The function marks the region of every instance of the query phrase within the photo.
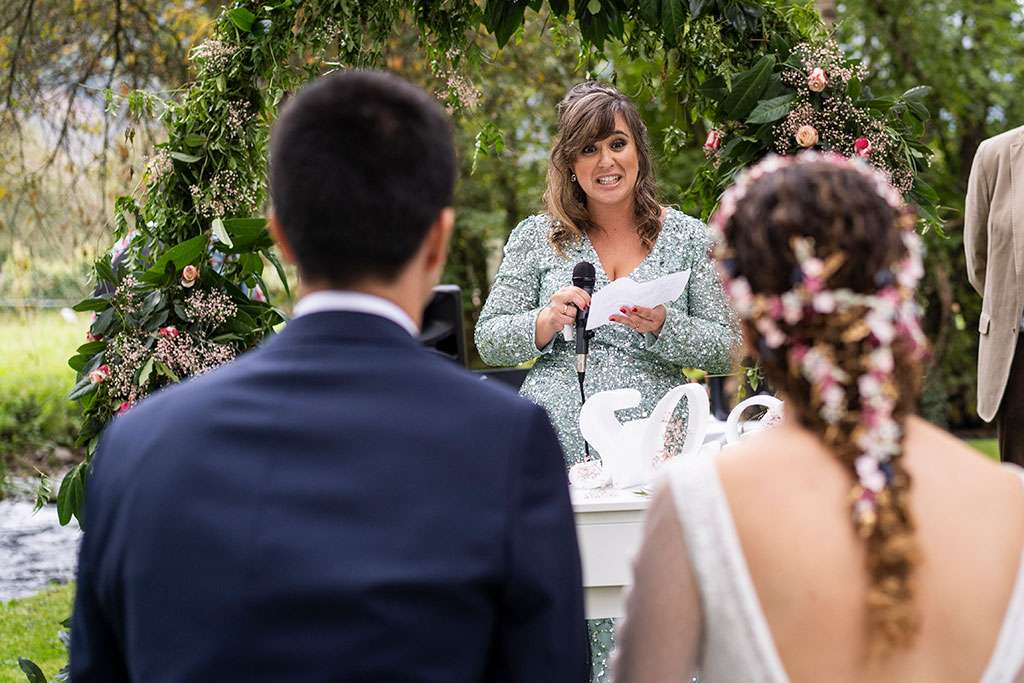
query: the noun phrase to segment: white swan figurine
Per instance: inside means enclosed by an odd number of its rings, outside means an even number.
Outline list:
[[[610,390],[596,394],[585,401],[580,414],[580,427],[583,436],[601,456],[601,463],[591,461],[574,465],[569,472],[569,480],[573,485],[583,488],[597,488],[610,485],[620,490],[652,483],[656,475],[656,458],[664,448],[664,438],[668,419],[683,395],[687,396],[688,432],[680,455],[685,456],[700,449],[704,442],[710,415],[710,406],[705,388],[701,384],[691,383],[677,386],[667,392],[658,403],[649,417],[620,424],[615,411],[636,407],[642,399],[640,391],[633,389]]]

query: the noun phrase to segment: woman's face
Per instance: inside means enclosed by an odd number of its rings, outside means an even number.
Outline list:
[[[578,155],[573,165],[573,170],[581,187],[587,196],[588,202],[612,206],[634,202],[634,189],[638,174],[638,158],[636,144],[622,116],[616,113],[613,133],[608,137],[585,146]]]

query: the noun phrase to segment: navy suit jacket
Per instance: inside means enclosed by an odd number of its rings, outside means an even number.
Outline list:
[[[214,372],[158,393],[111,422],[101,441],[87,485],[87,506],[72,630],[71,677],[74,682],[343,681],[360,682],[587,681],[589,660],[578,551],[561,450],[544,411],[493,382],[483,382],[427,351],[394,322],[364,313],[320,312],[298,318],[259,349]]]

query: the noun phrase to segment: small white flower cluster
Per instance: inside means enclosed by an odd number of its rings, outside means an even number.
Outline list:
[[[195,207],[201,215],[208,218],[223,217],[245,213],[256,204],[256,191],[251,185],[243,183],[238,173],[229,169],[225,169],[218,172],[210,182],[206,190],[196,185],[189,186]]]
[[[177,335],[160,337],[156,345],[156,355],[167,367],[179,377],[196,376],[209,371],[233,359],[235,354],[230,346],[197,339],[190,334],[179,334]]]
[[[189,321],[209,326],[214,329],[237,314],[237,305],[225,294],[218,291],[210,291],[196,290],[185,301],[185,311]]]
[[[251,121],[256,118],[256,114],[252,112],[249,104],[241,100],[235,100],[227,103],[227,116],[225,122],[225,127],[230,137],[237,138]]]
[[[151,187],[173,172],[173,161],[163,148],[156,150],[156,153],[147,160],[143,176],[144,183],[147,187]]]
[[[201,70],[215,74],[224,71],[230,65],[233,58],[240,48],[223,42],[211,39],[194,48],[191,54],[191,59],[199,65]]]
[[[449,114],[453,114],[456,108],[474,109],[479,102],[482,93],[455,67],[461,55],[459,50],[452,48],[447,51],[443,63],[433,62],[435,75],[446,82],[447,90],[437,91],[436,96],[447,103],[446,108]]]

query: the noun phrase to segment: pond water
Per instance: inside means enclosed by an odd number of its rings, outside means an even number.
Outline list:
[[[81,532],[75,520],[65,527],[59,525],[55,505],[47,505],[34,515],[32,502],[13,500],[1,500],[0,505],[0,602],[33,595],[54,582],[62,583],[73,580]]]

